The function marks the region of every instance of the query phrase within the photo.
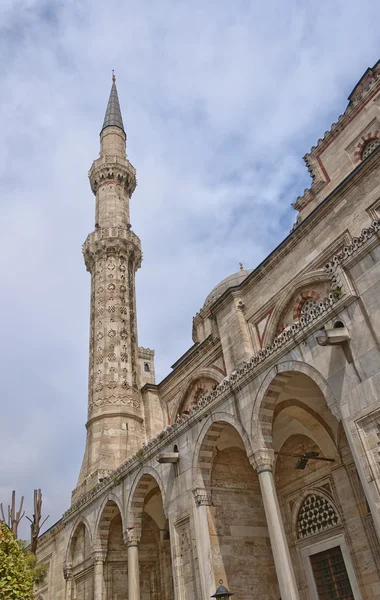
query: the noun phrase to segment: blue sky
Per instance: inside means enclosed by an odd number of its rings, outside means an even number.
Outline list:
[[[82,261],[81,246],[94,224],[94,202],[86,173],[99,152],[99,135],[111,84],[111,72],[114,68],[128,139],[128,154],[138,173],[138,186],[131,202],[131,225],[141,239],[145,258],[137,277],[139,344],[155,349],[158,381],[170,371],[170,366],[191,344],[192,318],[216,283],[239,268],[239,262],[252,269],[286,236],[297,216],[290,206],[311,182],[302,158],[345,109],[348,95],[366,68],[378,61],[380,6],[370,0],[301,1],[195,0],[126,1],[68,0],[64,2],[29,0],[3,0],[0,7],[0,48],[3,63],[0,75],[0,161],[2,196],[0,207],[1,338],[0,501],[7,502],[13,489],[26,496],[29,515],[34,486],[42,488],[50,526],[69,505],[71,490],[75,487],[84,449],[87,389],[89,309],[89,276]],[[21,533],[29,535],[26,521]]]

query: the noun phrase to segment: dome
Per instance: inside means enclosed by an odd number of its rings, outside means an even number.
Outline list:
[[[234,274],[229,276],[224,279],[216,286],[213,289],[207,297],[204,303],[204,307],[205,307],[216,300],[227,290],[233,287],[240,285],[245,279],[254,269],[247,270],[243,269]]]

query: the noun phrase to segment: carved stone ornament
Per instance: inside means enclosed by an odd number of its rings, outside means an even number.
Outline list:
[[[272,472],[273,468],[274,456],[274,451],[267,449],[262,449],[264,450],[259,450],[254,453],[250,458],[250,462],[253,467],[257,472],[259,474],[263,472]]]
[[[89,234],[83,245],[82,250],[84,257],[87,270],[91,272],[97,268],[97,263],[107,257],[114,256],[124,260],[127,258],[134,257],[132,262],[135,271],[141,266],[142,256],[140,239],[134,232],[118,225],[117,227],[107,227],[101,228]]]
[[[126,533],[126,542],[128,546],[136,546],[139,544],[141,537],[141,526],[135,526],[133,527],[128,527]]]
[[[195,503],[197,507],[202,506],[212,506],[212,503],[211,492],[207,490],[204,488],[197,488],[193,490],[193,492]]]
[[[96,399],[92,399],[89,404],[89,412],[97,408],[100,408],[106,405],[120,405],[129,406],[133,408],[139,409],[141,404],[139,399],[137,397],[127,396],[118,396],[113,395],[105,397]]]
[[[118,185],[122,185],[126,190],[129,197],[131,197],[136,187],[136,171],[132,164],[128,160],[122,159],[115,155],[105,155],[94,161],[89,172],[89,178],[92,191],[95,195],[101,185],[108,182],[112,182]]]
[[[93,563],[94,564],[100,564],[105,562],[106,558],[106,550],[94,550],[91,555]]]

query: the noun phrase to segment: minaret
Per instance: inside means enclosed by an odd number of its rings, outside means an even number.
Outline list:
[[[95,231],[89,234],[83,246],[85,264],[91,275],[91,301],[88,411],[86,450],[78,482],[80,486],[86,479],[89,488],[140,448],[144,440],[143,410],[140,392],[137,358],[138,351],[135,291],[135,272],[141,265],[142,257],[140,239],[132,232],[129,220],[129,209],[130,199],[136,186],[136,173],[126,154],[126,135],[121,114],[114,74],[111,91],[100,137],[100,157],[94,161],[89,172],[91,188],[96,198],[95,221]]]

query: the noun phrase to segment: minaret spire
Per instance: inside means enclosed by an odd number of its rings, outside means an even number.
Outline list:
[[[116,85],[116,78],[113,69],[112,74],[112,85],[108,103],[103,124],[102,131],[107,127],[113,126],[118,127],[125,133],[122,117],[118,96]]]
[[[130,199],[136,186],[136,171],[126,156],[126,139],[115,82],[114,73],[112,86],[103,127],[100,136],[100,157],[94,161],[89,172],[91,188],[96,198],[95,219],[95,230],[89,234],[83,246],[83,252],[86,266],[91,275],[91,301],[88,412],[86,448],[77,487],[73,494],[73,498],[91,488],[103,477],[140,448],[145,440],[145,431],[140,387],[135,288],[135,274],[141,263],[142,257],[140,240],[131,229],[129,214]]]

